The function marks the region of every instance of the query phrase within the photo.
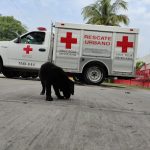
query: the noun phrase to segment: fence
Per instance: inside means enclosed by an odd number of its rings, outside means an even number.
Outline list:
[[[123,84],[127,85],[140,86],[148,88],[150,88],[150,64],[146,64],[148,65],[144,65],[141,69],[136,71],[136,77],[135,79],[127,80],[120,79],[114,80],[114,83]]]

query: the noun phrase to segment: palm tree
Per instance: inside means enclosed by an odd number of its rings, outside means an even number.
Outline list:
[[[113,3],[111,3],[111,0],[97,0],[96,2],[83,8],[82,13],[84,20],[87,20],[87,24],[107,25],[116,26],[120,26],[120,23],[127,25],[129,24],[129,18],[125,15],[122,14],[118,14],[118,10],[124,9],[122,10],[127,10],[127,2],[126,2],[122,0],[117,0]]]

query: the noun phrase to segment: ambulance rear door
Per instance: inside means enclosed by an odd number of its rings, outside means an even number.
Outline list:
[[[134,76],[135,70],[135,62],[137,47],[137,34],[135,33],[130,32],[126,33],[114,33],[114,47],[112,64],[112,74],[117,76]]]
[[[81,41],[81,30],[77,29],[61,28],[57,28],[56,26],[55,31],[54,48],[53,56],[53,60],[55,64],[61,67],[67,72],[78,72],[79,70],[79,62],[81,53],[80,49],[81,49],[80,45]]]

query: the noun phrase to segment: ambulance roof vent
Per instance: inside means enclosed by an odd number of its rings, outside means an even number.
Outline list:
[[[45,31],[48,30],[44,27],[38,27],[37,29],[40,31]]]

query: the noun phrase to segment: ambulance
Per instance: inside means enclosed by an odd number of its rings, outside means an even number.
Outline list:
[[[0,71],[5,77],[9,78],[16,77],[20,77],[25,78],[30,77],[34,78],[38,77],[38,72],[42,64],[49,61],[59,66],[76,80],[84,82],[88,84],[98,84],[103,83],[104,79],[112,77],[125,78],[135,78],[135,62],[137,50],[138,38],[139,30],[134,28],[125,28],[113,26],[96,25],[84,24],[77,24],[56,22],[52,27],[50,31],[43,27],[39,27],[36,31],[31,31],[22,35],[11,41],[0,41]]]

